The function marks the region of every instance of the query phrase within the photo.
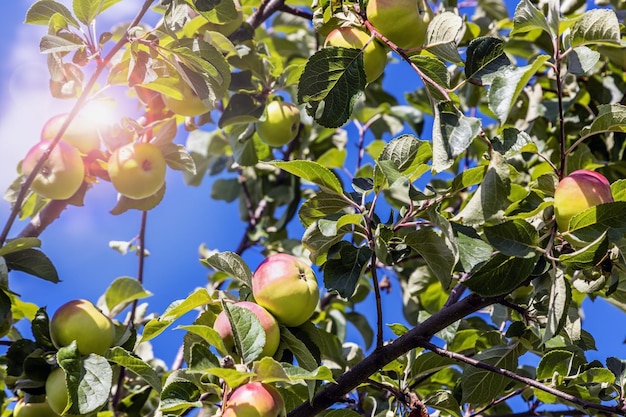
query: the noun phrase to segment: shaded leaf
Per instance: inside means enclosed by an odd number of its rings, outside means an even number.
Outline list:
[[[550,271],[552,281],[551,283],[549,303],[548,308],[547,321],[542,341],[544,344],[558,334],[563,327],[566,317],[569,304],[572,296],[570,287],[563,272],[559,269],[554,269]]]
[[[536,256],[535,248],[537,247],[539,235],[536,229],[530,224],[523,220],[512,220],[493,226],[485,227],[484,232],[486,238],[493,247],[497,250],[508,256],[514,256],[524,258],[531,258]]]
[[[341,241],[331,247],[328,252],[328,256],[326,262],[323,267],[324,273],[324,283],[326,288],[330,291],[337,291],[339,295],[349,300],[356,289],[357,284],[365,269],[369,265],[372,253],[370,249],[366,247],[356,247],[346,241]]]
[[[466,53],[465,74],[467,79],[479,85],[483,85],[483,77],[491,74],[510,64],[510,62],[503,50],[504,42],[500,39],[492,37],[480,37],[471,41],[467,49]]]
[[[243,259],[237,254],[233,252],[218,252],[201,261],[206,266],[217,271],[223,272],[231,277],[239,280],[250,288],[252,288],[252,273],[250,269]]]
[[[527,279],[533,270],[536,263],[536,258],[519,258],[505,255],[497,252],[491,259],[477,269],[468,280],[464,282],[467,287],[473,291],[484,296],[496,296],[509,293],[520,285]]]
[[[36,249],[25,249],[18,252],[14,252],[4,255],[7,267],[12,270],[18,270],[45,280],[55,283],[61,282],[56,269],[49,258],[42,252]]]
[[[433,156],[432,169],[436,172],[441,172],[452,166],[456,157],[465,152],[475,137],[477,137],[481,128],[481,120],[477,118],[464,116],[451,102],[444,102],[438,104],[435,108],[435,116],[433,132]]]

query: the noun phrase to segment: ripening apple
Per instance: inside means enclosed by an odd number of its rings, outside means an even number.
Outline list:
[[[222,417],[282,417],[286,416],[285,404],[281,395],[273,386],[259,382],[251,382],[240,386],[234,390],[228,399]]]
[[[554,210],[558,229],[563,232],[569,229],[569,225],[571,218],[589,208],[597,205],[614,201],[612,195],[609,181],[601,174],[597,172],[583,169],[575,171],[562,179],[556,187],[554,197]]]
[[[370,40],[371,36],[363,29],[354,26],[338,27],[331,31],[326,38],[324,46],[334,46],[348,48],[363,49],[363,55],[364,69],[366,76],[366,82],[369,83],[377,79],[384,71],[387,61],[387,56],[385,47],[375,39]]]
[[[113,324],[110,319],[99,310],[94,304],[87,300],[77,299],[68,302],[58,308],[50,321],[50,335],[55,346],[60,347],[68,346],[75,340],[80,353],[84,355],[92,353],[101,355],[114,344],[115,330]]]
[[[424,43],[427,27],[433,17],[433,12],[426,0],[370,0],[367,5],[366,10],[367,19],[373,25],[375,29],[401,49],[409,49],[422,47]]]
[[[275,319],[266,309],[255,303],[247,301],[234,303],[235,306],[245,308],[253,312],[260,322],[265,332],[266,338],[265,345],[261,353],[261,357],[268,356],[273,356],[277,349],[280,341],[280,329]],[[225,345],[229,352],[233,352],[234,344],[233,332],[229,321],[225,311],[222,311],[217,317],[213,328],[219,333],[223,340]]]
[[[73,146],[63,141],[59,141],[56,146],[52,149],[49,156],[40,170],[37,174],[30,188],[38,194],[44,197],[55,200],[64,200],[73,196],[82,185],[85,173],[85,166],[78,150]],[[29,150],[22,163],[22,171],[25,176],[29,176],[31,174],[38,162],[50,146],[52,142],[48,141],[40,141]]]
[[[48,376],[45,383],[45,387],[47,400],[50,407],[54,412],[60,415],[65,409],[69,401],[69,396],[65,376],[65,372],[62,368],[58,367],[51,372]]]
[[[166,160],[161,150],[156,146],[150,143],[141,142],[128,144],[121,147],[114,151],[108,161],[108,173],[112,183],[116,190],[122,195],[132,199],[141,199],[146,198],[156,193],[163,185],[165,181],[166,169]]]
[[[60,139],[72,145],[84,154],[88,154],[89,152],[100,148],[100,138],[97,124],[87,118],[77,115],[71,122]],[[67,119],[70,114],[64,113],[55,116],[48,120],[42,129],[41,136],[41,140],[51,140],[55,138],[60,129]]]
[[[59,417],[59,414],[58,414],[52,410],[47,401],[39,402],[27,402],[22,398],[17,402],[13,411],[13,417]]]
[[[257,132],[262,141],[271,146],[278,147],[285,145],[294,139],[298,133],[300,122],[300,109],[295,105],[278,99],[268,102],[265,109],[263,118],[256,125]]]
[[[206,106],[185,80],[181,80],[176,86],[182,94],[183,98],[179,99],[163,94],[163,101],[168,109],[177,114],[183,116],[194,117],[208,112],[209,110]]]
[[[289,254],[273,254],[268,257],[258,266],[253,275],[252,284],[253,295],[257,303],[265,308],[280,322],[288,326],[296,327],[302,324],[311,317],[317,305],[319,297],[319,291],[317,279],[311,267],[301,259]]]

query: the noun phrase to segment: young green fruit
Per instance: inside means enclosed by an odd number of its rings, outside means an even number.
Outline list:
[[[158,147],[150,143],[140,142],[142,143],[132,143],[121,147],[114,151],[108,162],[108,172],[112,183],[116,190],[122,195],[132,199],[141,199],[146,198],[156,193],[163,185],[165,181],[166,169],[166,162],[162,152]]]
[[[401,49],[410,49],[422,47],[425,40],[426,30],[429,23],[433,17],[433,12],[426,0],[370,0],[367,5],[366,10],[367,19],[373,25],[375,29]]]
[[[257,382],[253,382],[242,385],[234,390],[227,401],[222,417],[282,417],[286,416],[284,400],[278,391],[270,385]]]
[[[371,36],[365,31],[357,27],[351,26],[337,28],[331,31],[326,38],[324,46],[334,46],[348,48],[363,49],[363,57],[364,69],[366,76],[366,82],[369,83],[377,79],[384,71],[387,61],[387,54],[384,46],[375,39],[370,40]]]
[[[303,261],[289,254],[275,254],[266,258],[253,273],[252,286],[253,295],[257,303],[265,308],[280,322],[288,326],[299,326],[309,319],[315,310],[319,297],[319,291],[317,279],[311,267]]]
[[[65,378],[65,371],[60,367],[53,370],[48,376],[45,385],[47,400],[50,407],[56,414],[62,414],[69,402],[69,395]]]
[[[183,98],[180,100],[164,94],[162,96],[166,107],[176,114],[189,117],[194,117],[208,112],[209,110],[207,107],[192,89],[186,81],[182,80],[176,85],[182,94]]]
[[[60,139],[76,147],[82,154],[88,154],[89,152],[100,148],[100,140],[98,128],[96,124],[84,117],[77,115],[71,122]],[[64,113],[55,116],[48,120],[42,129],[41,140],[50,140],[54,139],[62,126],[66,121],[69,115],[68,113]]]
[[[266,309],[255,303],[246,301],[234,303],[235,306],[245,308],[253,312],[260,322],[265,332],[266,338],[265,345],[261,353],[260,357],[269,356],[273,356],[277,349],[280,341],[280,329],[275,319]],[[217,317],[213,327],[221,336],[225,345],[229,352],[233,352],[235,344],[234,341],[233,331],[225,311],[222,311]]]
[[[264,118],[256,124],[257,132],[262,141],[271,146],[278,147],[285,145],[294,139],[298,133],[300,121],[300,111],[296,105],[280,100],[273,100],[267,103],[264,113]]]
[[[47,401],[41,402],[25,402],[24,399],[19,399],[13,411],[13,417],[59,417],[59,415],[51,409]]]
[[[614,201],[612,195],[609,181],[601,174],[597,172],[589,170],[577,170],[562,179],[556,187],[554,197],[554,207],[556,223],[559,231],[563,232],[568,230],[571,218],[589,208],[597,205]]]
[[[77,299],[68,302],[61,306],[55,313],[50,321],[50,334],[53,342],[58,348],[67,346],[75,340],[79,351],[83,356],[92,353],[101,355],[114,344],[115,332],[114,327],[110,319],[101,312],[94,304],[89,301],[81,299]]]
[[[73,196],[82,185],[85,173],[85,166],[78,150],[68,143],[60,141],[51,151],[49,156],[40,170],[37,174],[30,188],[38,194],[44,197],[55,200],[64,200]],[[40,159],[50,146],[52,142],[48,141],[41,141],[29,150],[22,163],[22,171],[25,176],[29,176],[32,172]]]

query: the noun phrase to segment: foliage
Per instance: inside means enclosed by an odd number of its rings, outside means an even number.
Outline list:
[[[0,318],[9,325],[20,319],[32,321],[32,340],[13,328],[4,336],[8,348],[3,356],[4,408],[16,397],[41,397],[48,374],[59,365],[66,371],[70,414],[144,416],[187,415],[197,409],[214,416],[231,390],[249,380],[276,385],[285,400],[288,416],[415,416],[435,412],[447,416],[505,415],[526,407],[532,415],[544,415],[553,403],[563,414],[625,414],[626,360],[612,357],[604,363],[587,360],[586,352],[595,348],[594,336],[581,327],[583,300],[601,297],[626,311],[625,204],[626,91],[624,67],[625,30],[614,10],[619,4],[587,10],[584,2],[520,2],[510,16],[503,1],[479,2],[470,10],[445,2],[436,2],[423,47],[404,51],[387,42],[388,53],[413,75],[417,88],[399,86],[404,96],[384,90],[381,79],[366,85],[361,49],[319,47],[325,35],[338,25],[363,24],[373,35],[372,42],[386,42],[364,16],[364,2],[253,0],[167,0],[156,6],[147,0],[126,30],[95,33],[97,19],[121,0],[73,0],[71,8],[53,0],[38,0],[29,9],[25,22],[49,28],[39,47],[48,59],[51,96],[76,102],[70,121],[89,100],[97,100],[96,81],[127,88],[143,105],[146,113],[137,119],[127,117],[101,134],[103,148],[82,156],[89,168],[82,188],[69,201],[50,201],[29,191],[32,178],[21,175],[5,195],[14,208],[0,236]],[[10,290],[10,271],[19,270],[58,283],[53,263],[39,250],[39,236],[68,204],[81,205],[84,195],[107,178],[106,160],[117,147],[140,139],[158,145],[171,169],[182,171],[190,187],[214,176],[212,197],[237,204],[247,231],[236,251],[203,249],[203,262],[210,272],[206,287],[195,289],[153,318],[136,303],[149,296],[149,277],[114,279],[99,305],[117,324],[116,344],[103,355],[81,356],[73,345],[60,348],[50,342],[47,311],[25,303]],[[241,362],[234,364],[212,323],[229,301],[251,299],[252,270],[243,254],[254,246],[267,254],[287,251],[317,266],[325,292],[312,319],[298,328],[281,327],[281,343],[274,357],[259,357],[265,335],[256,318],[244,308],[229,311]],[[595,169],[609,178],[615,202],[588,209],[572,219],[568,233],[557,232],[551,200],[558,180],[576,169]],[[299,105],[303,114],[296,139],[281,148],[270,148],[255,131],[266,104],[277,96]],[[192,325],[177,326],[186,333],[181,360],[169,370],[156,358],[142,357],[142,348],[192,310],[197,316]],[[380,294],[389,288],[389,279],[400,283],[406,323],[389,325],[396,338],[384,341]],[[111,210],[113,215],[130,210],[148,211],[159,204],[172,204],[164,187],[153,196],[138,200],[121,197]],[[207,108],[197,117],[180,116],[167,109],[162,96],[185,101],[184,89]],[[135,242],[111,242],[122,253],[133,249],[144,263],[143,233]],[[7,239],[17,216],[34,221],[14,239]],[[363,345],[345,342],[348,322],[363,335]],[[151,5],[164,17],[152,28],[142,18]],[[372,293],[378,303],[375,314],[366,314],[359,306]],[[295,236],[291,225],[299,221],[306,232]],[[186,136],[186,146],[174,141]]]

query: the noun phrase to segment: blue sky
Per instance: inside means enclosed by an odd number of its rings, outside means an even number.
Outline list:
[[[87,195],[84,207],[70,207],[42,234],[43,250],[54,262],[63,281],[56,285],[19,273],[11,273],[11,289],[21,294],[24,300],[47,306],[50,312],[69,299],[86,298],[95,301],[117,276],[136,276],[137,260],[134,255],[123,256],[107,247],[110,240],[131,240],[139,231],[140,213],[135,211],[118,216],[109,215],[109,211],[115,203],[116,193],[108,182],[95,187]],[[185,187],[180,171],[168,171],[167,190],[163,203],[148,213],[147,246],[151,254],[146,263],[145,287],[155,295],[148,299],[150,312],[159,313],[172,301],[186,297],[195,288],[205,285],[207,271],[198,261],[198,246],[204,242],[209,249],[234,250],[246,227],[239,220],[236,206],[210,200],[211,184],[207,178],[200,187]],[[41,128],[48,118],[71,107],[71,102],[52,99],[48,92],[48,75],[45,58],[38,50],[39,39],[46,28],[22,24],[31,0],[12,0],[3,5],[4,23],[0,27],[0,54],[3,58],[0,64],[0,188],[3,192],[15,177],[17,164],[29,148],[38,140]],[[618,310],[600,300],[586,305],[584,327],[593,333],[600,351],[589,353],[588,358],[604,361],[607,356],[626,357],[626,349],[623,343],[626,331],[610,324]],[[155,354],[171,364],[184,333],[171,330],[155,340]],[[112,20],[100,22],[98,27],[104,29],[119,21],[130,19],[141,4],[139,0],[125,0],[112,8],[106,15]],[[394,281],[394,296],[384,296],[385,323],[404,322],[397,297],[400,285]],[[389,67],[393,74],[386,77],[387,87],[398,91],[414,88],[406,86],[408,71],[401,63]],[[258,249],[246,253],[246,259],[253,269],[261,259]],[[6,202],[0,201],[0,223],[4,223],[10,208]],[[22,228],[19,224],[13,228],[12,237]],[[374,311],[369,302],[362,311]],[[392,85],[393,80],[404,80],[402,85]]]

